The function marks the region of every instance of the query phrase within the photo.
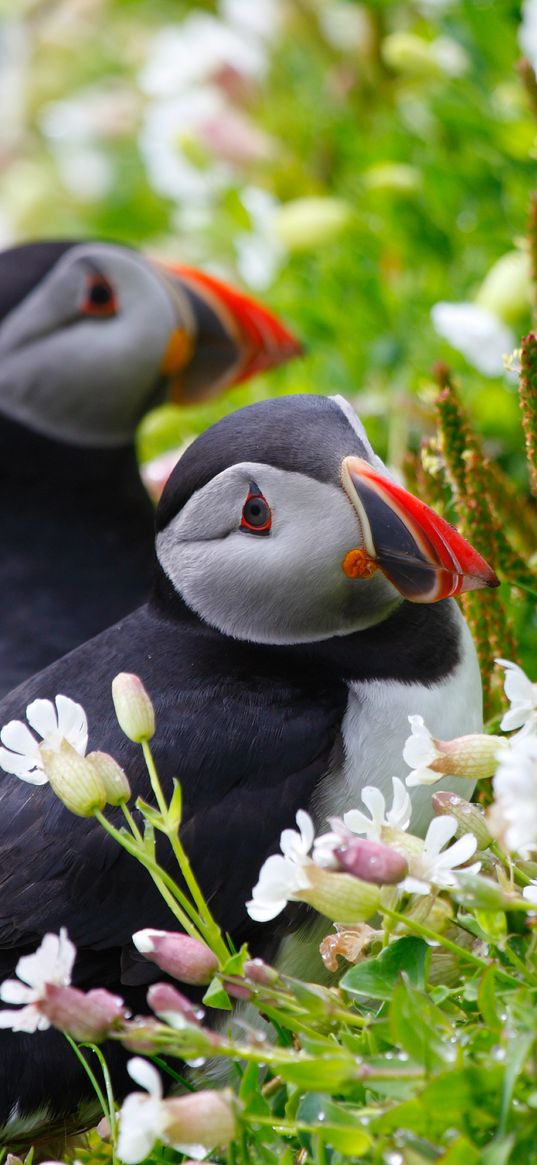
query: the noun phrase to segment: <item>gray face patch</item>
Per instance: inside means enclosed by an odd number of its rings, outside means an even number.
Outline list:
[[[178,593],[203,620],[224,633],[237,638],[266,644],[286,644],[315,641],[371,626],[386,617],[401,600],[396,590],[379,572],[368,580],[349,580],[341,566],[347,551],[360,545],[360,528],[354,509],[340,486],[259,462],[245,462],[226,468],[195,493],[158,535],[156,544],[159,562]],[[269,536],[258,536],[240,530],[242,510],[253,480],[272,509],[272,528]]]
[[[0,412],[52,438],[88,445],[112,446],[129,441],[158,381],[159,368],[171,332],[178,322],[175,308],[163,280],[143,256],[118,246],[88,243],[70,247],[33,291],[14,308],[0,324]],[[87,292],[88,278],[97,272],[109,282],[117,302],[117,313],[109,317],[89,316],[80,310]]]

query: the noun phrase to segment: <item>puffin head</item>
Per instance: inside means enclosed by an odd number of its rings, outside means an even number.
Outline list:
[[[405,599],[418,603],[431,603],[466,590],[499,585],[495,574],[481,556],[444,520],[393,480],[369,443],[363,426],[344,398],[297,395],[262,402],[233,413],[209,429],[188,448],[171,475],[158,508],[156,548],[160,567],[178,594],[202,620],[226,635],[263,644],[306,643],[363,629],[382,621]]]
[[[43,241],[28,244],[0,253],[0,413],[46,436],[77,445],[114,446],[131,440],[140,417],[153,405],[167,399],[184,403],[204,399],[249,376],[300,353],[300,346],[278,320],[254,301],[214,279],[192,269],[168,265],[123,246],[108,243]]]

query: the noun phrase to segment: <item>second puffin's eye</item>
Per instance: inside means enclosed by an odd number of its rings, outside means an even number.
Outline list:
[[[270,506],[255,483],[251,481],[247,498],[243,506],[240,529],[251,534],[262,535],[268,535],[271,529],[272,517]]]
[[[105,318],[114,316],[117,312],[118,305],[113,287],[103,275],[97,273],[88,275],[85,293],[80,309],[83,314],[91,316]]]

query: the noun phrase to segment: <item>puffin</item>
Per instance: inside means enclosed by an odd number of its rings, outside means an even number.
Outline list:
[[[50,241],[28,243],[0,253],[0,520],[3,538],[0,565],[0,696],[135,608],[148,596],[155,514],[139,476],[134,443],[137,424],[150,408],[165,400],[182,403],[200,402],[299,353],[300,345],[280,322],[260,304],[203,272],[150,259],[134,249],[108,242]]]
[[[453,596],[467,590],[498,585],[494,571],[452,527],[395,481],[371,447],[363,426],[345,399],[298,394],[257,403],[226,416],[192,443],[172,473],[157,509],[153,587],[147,603],[25,683],[0,701],[0,725],[22,719],[31,701],[67,696],[84,707],[89,723],[89,748],[109,752],[127,772],[134,797],[152,798],[141,750],[119,730],[110,693],[112,679],[121,670],[139,675],[153,701],[157,720],[152,752],[167,796],[177,776],[183,791],[182,841],[215,916],[237,945],[248,941],[252,955],[277,960],[297,937],[289,910],[267,925],[251,921],[245,907],[264,859],[277,850],[282,829],[293,825],[298,809],[308,809],[318,824],[359,804],[361,788],[372,783],[389,795],[393,773],[400,772],[409,714],[420,712],[433,732],[445,738],[479,730],[483,722],[479,670],[471,635]],[[85,989],[99,985],[121,995],[133,1013],[147,1013],[146,990],[162,973],[135,950],[130,937],[141,928],[178,929],[147,873],[93,820],[72,816],[46,785],[32,786],[6,771],[0,774],[0,980],[12,976],[19,956],[33,951],[44,934],[65,927],[78,950],[74,983]],[[60,1033],[51,1030],[30,1034],[0,1031],[0,1119],[7,1144],[39,1122],[66,1119],[88,1099],[88,1083]],[[423,829],[430,810],[430,791],[413,788],[413,829]],[[129,1085],[116,1044],[109,1055],[118,1097]],[[307,949],[307,921],[297,938]],[[174,871],[164,846],[160,860]]]

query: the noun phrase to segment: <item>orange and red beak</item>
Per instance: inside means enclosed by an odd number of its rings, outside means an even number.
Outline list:
[[[170,399],[176,402],[192,403],[215,396],[225,389],[302,354],[302,346],[276,317],[256,301],[215,278],[193,268],[177,265],[158,263],[157,267],[177,305],[179,327],[171,334],[161,367],[161,373],[169,382]]]
[[[343,562],[343,570],[351,577],[368,577],[378,568],[407,600],[419,603],[430,603],[474,589],[499,586],[499,581],[495,573],[483,558],[456,530],[424,503],[416,498],[405,489],[380,473],[362,458],[349,456],[342,463],[342,484],[358,516],[363,544],[355,550],[350,550]]]

